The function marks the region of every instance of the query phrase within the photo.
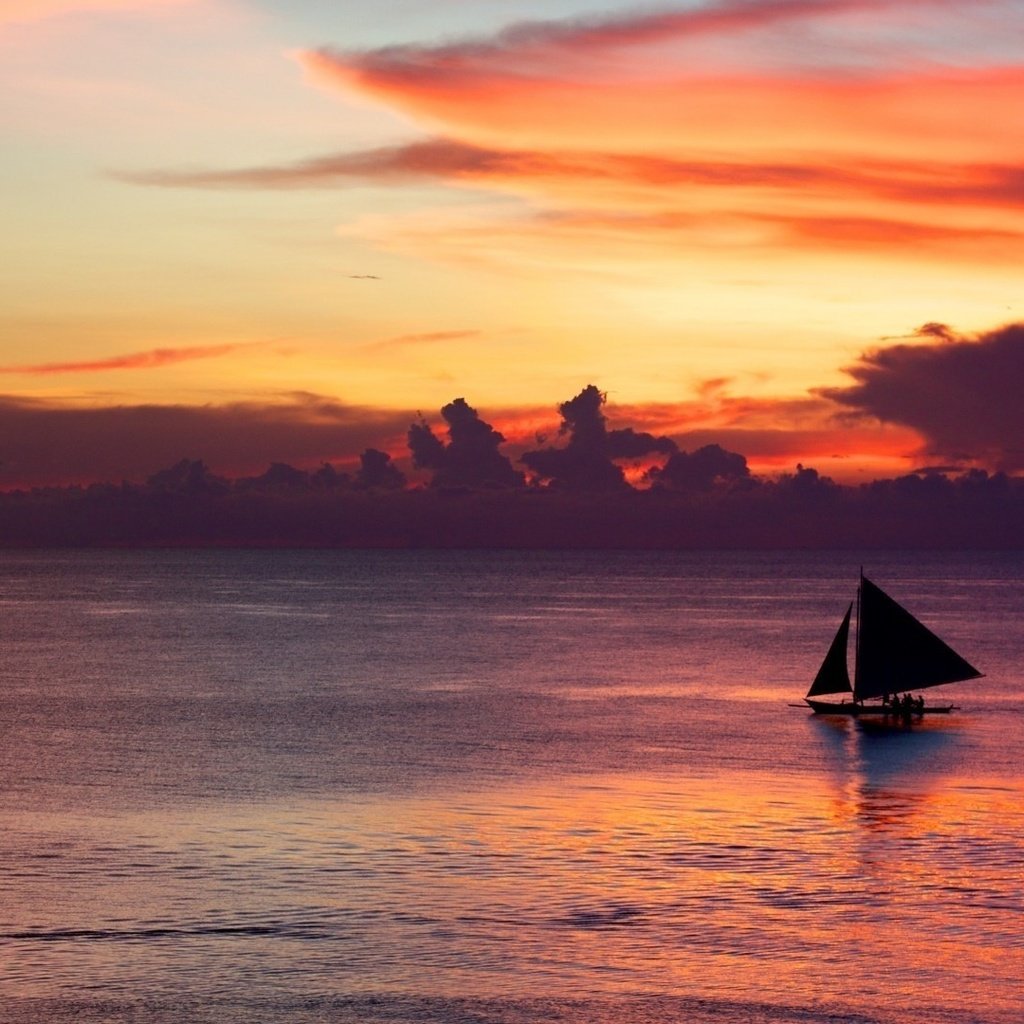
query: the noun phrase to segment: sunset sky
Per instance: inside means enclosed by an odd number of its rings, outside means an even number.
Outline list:
[[[270,461],[348,463],[369,444],[403,456],[409,419],[463,396],[515,444],[558,426],[557,405],[592,383],[607,392],[609,421],[672,436],[685,449],[713,442],[746,455],[754,471],[772,474],[802,462],[849,483],[932,465],[1023,471],[1024,309],[1019,301],[1024,235],[1024,5],[1017,0],[725,0],[654,5],[547,0],[3,0],[0,10],[4,215],[0,373],[0,485],[144,476],[181,457],[204,458],[219,472],[256,472]]]

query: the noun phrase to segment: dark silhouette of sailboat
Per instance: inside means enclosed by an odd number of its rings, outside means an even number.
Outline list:
[[[850,604],[805,699],[806,704],[817,714],[910,716],[920,714],[949,714],[953,705],[924,706],[922,699],[914,703],[897,700],[897,695],[934,686],[981,677],[981,673],[861,572],[856,603],[857,609],[853,683],[847,670],[847,648],[854,603]],[[823,700],[819,698],[848,693],[851,699]],[[880,699],[879,703],[864,703]]]

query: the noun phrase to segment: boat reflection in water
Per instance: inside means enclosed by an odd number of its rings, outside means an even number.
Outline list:
[[[830,909],[852,965],[871,963],[871,950],[883,947],[893,952],[864,975],[862,993],[906,1007],[927,1008],[931,994],[949,985],[951,976],[974,991],[980,1020],[1015,989],[1008,967],[985,949],[1019,949],[1012,919],[1021,906],[1018,897],[1008,898],[1013,841],[1009,831],[1021,822],[1019,790],[960,774],[966,749],[975,741],[971,727],[958,727],[948,720],[928,720],[906,730],[848,718],[813,718],[807,723],[823,737],[832,760],[830,813],[835,845],[836,897]],[[989,972],[990,986],[967,984],[959,971],[970,962],[969,972]]]
[[[962,732],[945,720],[918,722],[913,727],[899,720],[891,723],[888,719],[821,716],[811,720],[826,738],[833,762],[833,775],[837,792],[837,814],[846,821],[869,828],[891,825],[894,820],[924,806],[933,794],[940,793],[948,784],[957,761],[956,750]]]

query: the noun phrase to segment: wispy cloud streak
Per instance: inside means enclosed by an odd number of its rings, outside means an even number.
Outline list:
[[[481,338],[480,330],[462,329],[407,334],[385,339],[362,346],[364,352],[382,351],[449,342],[458,342]]]
[[[390,249],[438,259],[466,258],[474,244],[488,263],[491,239],[511,236],[534,249],[522,265],[542,265],[571,235],[609,234],[633,243],[646,230],[656,246],[667,230],[690,231],[695,245],[802,253],[809,249],[857,254],[887,248],[895,254],[930,260],[937,251],[980,255],[986,264],[1018,259],[1024,216],[1024,64],[1010,58],[1002,35],[1024,25],[1024,11],[1002,0],[981,0],[969,17],[955,0],[714,0],[696,5],[613,16],[515,24],[488,37],[347,51],[324,48],[299,55],[308,70],[330,84],[378,101],[421,124],[431,137],[398,145],[318,156],[277,165],[121,173],[121,179],[150,186],[279,189],[440,185],[516,196],[524,205],[495,207],[492,233],[485,214],[466,231],[467,208],[451,205],[431,213],[435,230],[424,230],[423,210],[373,221],[374,241]],[[361,223],[348,224],[341,233],[368,238]]]
[[[10,374],[47,375],[100,372],[152,368],[194,360],[219,357],[234,352],[254,347],[254,343],[230,343],[226,344],[203,346],[189,346],[174,348],[159,348],[96,360],[0,366],[0,373]]]
[[[1024,165],[942,163],[934,160],[870,161],[851,166],[809,160],[802,163],[682,159],[640,153],[570,152],[492,148],[441,137],[402,145],[325,155],[286,164],[218,170],[156,171],[117,174],[122,180],[153,186],[215,188],[332,188],[351,183],[403,183],[419,181],[478,183],[487,187],[513,187],[518,183],[565,181],[585,185],[606,182],[659,189],[677,186],[716,188],[768,188],[823,195],[866,196],[903,202],[1024,207]]]

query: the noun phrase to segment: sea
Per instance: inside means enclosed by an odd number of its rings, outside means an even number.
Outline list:
[[[1024,566],[1022,552],[196,551],[0,551],[0,1020],[5,1024],[548,1024],[1019,1024],[1024,1015]],[[927,691],[928,702],[956,702],[960,711],[894,727],[814,717],[799,705],[854,594],[861,569],[986,674],[984,678]]]

